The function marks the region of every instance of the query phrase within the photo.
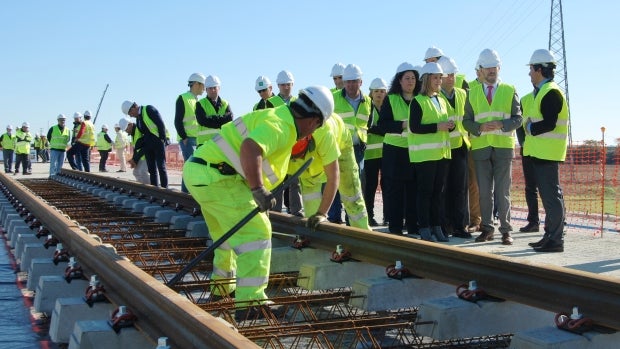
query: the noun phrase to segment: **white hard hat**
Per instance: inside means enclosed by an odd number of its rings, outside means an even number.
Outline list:
[[[372,81],[369,88],[370,90],[374,90],[381,89],[386,90],[388,89],[387,84],[385,80],[381,78],[376,78],[372,80]]]
[[[65,115],[61,113],[61,115],[60,113],[57,117],[57,120],[66,119],[66,116]]]
[[[119,127],[123,130],[125,130],[127,127],[130,121],[125,118],[121,118],[118,123]]]
[[[255,85],[255,90],[258,91],[266,89],[270,86],[272,86],[272,84],[268,77],[260,75],[256,80]]]
[[[88,110],[87,109],[84,113],[85,118],[86,116],[90,116],[88,117],[92,116],[90,111]]]
[[[434,62],[427,62],[422,68],[420,75],[423,76],[427,74],[440,74],[444,75],[442,68],[438,63]]]
[[[288,71],[284,70],[279,73],[278,72],[277,78],[276,80],[277,84],[283,84],[294,83],[294,78],[292,73]]]
[[[407,71],[412,70],[416,70],[414,66],[411,63],[407,62],[403,62],[397,67],[396,74]]]
[[[134,102],[127,100],[123,102],[121,106],[122,113],[128,115],[129,110],[135,102]]]
[[[422,67],[421,65],[417,65],[413,67],[413,70],[419,73],[417,74],[420,75],[421,75]]]
[[[10,130],[12,130],[13,129],[11,125],[7,125],[7,127],[6,128]]]
[[[424,58],[424,60],[435,57],[440,57],[444,55],[443,51],[440,49],[434,46],[430,46],[426,51]]]
[[[549,50],[545,49],[539,49],[534,51],[531,57],[528,65],[540,64],[544,65],[548,63],[556,64],[556,61],[554,56]]]
[[[120,128],[120,126],[118,123],[114,125],[114,128]]]
[[[458,68],[455,61],[451,58],[446,56],[441,56],[437,62],[441,67],[444,73],[447,74],[455,74],[458,72]]]
[[[310,86],[303,89],[298,93],[301,95],[306,95],[313,103],[318,109],[321,113],[325,121],[330,117],[334,110],[334,104],[333,95],[331,91],[326,87],[322,86]],[[304,102],[301,99],[300,102]]]
[[[82,114],[78,112],[75,112],[73,116],[74,119],[80,119],[82,118]]]
[[[340,63],[337,63],[332,67],[330,76],[332,77],[341,76],[343,75],[345,67],[344,64]]]
[[[107,131],[108,127],[106,124],[103,124],[102,127],[102,129],[106,129]]]
[[[362,72],[360,67],[354,64],[349,64],[344,68],[343,75],[343,79],[344,81],[357,80],[362,78]]]
[[[205,84],[205,76],[201,73],[192,73],[188,79],[188,82],[198,82],[202,84]]]
[[[29,127],[29,123],[28,122],[24,122],[22,125],[22,127]]]
[[[499,67],[501,63],[501,61],[498,54],[495,50],[489,49],[484,49],[480,54],[479,56],[478,63],[482,68],[486,68]]]
[[[205,82],[205,87],[209,88],[210,87],[216,87],[220,86],[221,82],[219,78],[219,77],[211,75],[210,75],[206,77]]]

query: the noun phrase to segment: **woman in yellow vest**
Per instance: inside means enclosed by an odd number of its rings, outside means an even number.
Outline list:
[[[416,175],[417,194],[416,199],[417,215],[421,239],[429,241],[448,241],[441,228],[441,206],[446,180],[447,169],[451,155],[450,137],[449,132],[455,128],[455,122],[448,119],[447,106],[445,100],[438,96],[441,86],[443,72],[440,65],[432,61],[424,65],[422,69],[422,84],[420,93],[412,102],[410,107],[408,144],[409,148],[409,157],[413,165]]]
[[[397,67],[396,73],[391,83],[387,98],[384,102],[380,112],[378,125],[386,132],[383,143],[383,158],[381,171],[385,193],[385,199],[384,204],[387,215],[384,219],[388,220],[389,232],[398,235],[402,235],[404,216],[406,221],[406,226],[409,236],[418,233],[415,203],[416,192],[414,171],[409,159],[407,137],[407,125],[409,118],[409,107],[411,102],[420,90],[418,69],[408,62],[404,62]]]

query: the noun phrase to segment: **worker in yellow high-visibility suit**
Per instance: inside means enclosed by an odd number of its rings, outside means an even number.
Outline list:
[[[183,178],[190,193],[199,204],[213,240],[217,240],[254,209],[258,206],[261,212],[255,216],[235,234],[214,251],[213,281],[236,277],[236,283],[213,289],[215,296],[223,290],[229,294],[234,291],[237,306],[241,307],[250,302],[257,303],[251,308],[237,311],[238,321],[251,312],[260,315],[259,307],[266,306],[267,297],[265,291],[268,283],[271,255],[271,225],[266,213],[275,203],[274,195],[270,191],[284,179],[293,147],[298,140],[311,134],[332,116],[334,104],[331,92],[324,86],[311,86],[301,90],[298,99],[287,106],[254,111],[222,126],[221,132],[198,148],[184,166]]]

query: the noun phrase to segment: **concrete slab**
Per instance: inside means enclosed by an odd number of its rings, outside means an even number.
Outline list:
[[[35,292],[34,307],[36,312],[48,314],[48,315],[52,314],[57,299],[63,297],[80,297],[84,295],[86,289],[89,285],[88,280],[72,280],[69,284],[64,278],[64,276],[49,275],[47,276],[41,276]]]
[[[205,221],[203,220],[201,221],[192,221],[188,223],[186,237],[210,237],[208,228]]]
[[[175,209],[164,209],[157,211],[154,216],[155,218],[155,223],[170,223],[173,217],[183,215],[187,215],[186,213],[174,210]]]
[[[202,221],[204,224],[204,220],[202,217],[198,216],[193,216],[189,215],[185,214],[187,215],[172,216],[170,220],[170,228],[173,229],[188,229],[188,224],[192,222],[198,222]]]
[[[55,252],[55,247],[50,247],[46,249],[42,243],[28,243],[24,245],[24,250],[22,253],[21,259],[17,261],[20,265],[20,269],[22,268],[26,269],[30,266],[33,259],[36,258],[46,258],[50,260],[52,259]]]
[[[354,282],[352,288],[353,294],[349,303],[353,306],[368,311],[377,311],[415,307],[431,299],[442,297],[448,297],[455,294],[455,286],[427,279],[422,279],[410,277],[401,280],[390,278],[386,275],[378,277],[360,279]]]
[[[29,267],[27,271],[28,273],[28,278],[26,288],[31,291],[34,291],[39,283],[40,277],[46,275],[57,275],[63,276],[66,268],[67,268],[68,262],[59,262],[58,264],[54,264],[52,258],[33,258]]]
[[[481,301],[474,303],[462,300],[455,296],[428,300],[420,305],[418,315],[418,321],[433,321],[434,325],[418,326],[417,330],[418,334],[440,340],[474,337],[516,332],[545,326],[553,322],[555,313],[508,301],[501,302]]]
[[[92,308],[84,301],[82,297],[73,297],[69,298],[57,298],[51,320],[49,333],[51,340],[55,343],[69,343],[70,338],[74,328],[76,321],[93,320],[107,320],[111,318],[111,314],[116,309],[112,303],[102,302],[93,303]]]
[[[18,240],[19,240],[19,235],[32,234],[36,234],[36,231],[35,231],[31,229],[27,226],[19,225],[20,226],[15,226],[12,228],[10,230],[7,234],[8,239],[8,243],[11,248],[16,248]],[[20,254],[23,250],[23,246],[22,245],[22,250],[20,250]],[[16,256],[18,256],[17,253]]]
[[[39,239],[36,235],[32,230],[28,229],[28,231],[21,232],[17,234],[17,240],[14,247],[15,247],[14,255],[16,259],[21,259],[21,254],[23,253],[24,247],[26,243],[40,243],[42,246],[44,243],[44,238]]]
[[[357,279],[369,277],[377,277],[385,274],[385,269],[382,267],[361,262],[351,261],[340,263],[333,262],[328,259],[321,261],[316,261],[304,264],[299,268],[299,275],[298,286],[310,290],[315,290],[348,287],[352,285]]]
[[[124,328],[117,334],[106,321],[96,320],[76,321],[69,343],[68,349],[98,349],[121,348],[144,349],[151,349],[157,345],[149,340],[134,328]]]
[[[608,334],[604,334],[596,332],[587,332],[582,335],[575,334],[567,331],[561,330],[554,326],[548,326],[525,331],[521,331],[514,334],[509,348],[514,349],[610,349],[617,349],[620,342],[620,333]]]

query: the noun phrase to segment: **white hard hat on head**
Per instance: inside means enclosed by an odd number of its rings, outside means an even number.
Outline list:
[[[74,119],[80,119],[82,118],[82,114],[78,112],[75,112],[73,116]]]
[[[118,123],[114,125],[114,128],[120,128],[120,126]]]
[[[360,67],[354,64],[348,64],[344,69],[343,74],[342,76],[344,81],[348,81],[362,79],[362,72]]]
[[[443,51],[440,49],[434,46],[430,46],[426,51],[424,58],[424,60],[435,57],[440,57],[444,55]]]
[[[256,80],[255,85],[255,89],[256,91],[260,91],[266,89],[270,86],[272,86],[272,84],[268,77],[260,75]]]
[[[385,80],[381,78],[376,78],[372,80],[372,81],[369,88],[371,90],[376,90],[381,89],[386,90],[388,89],[387,84]]]
[[[499,67],[501,65],[501,61],[499,56],[497,52],[495,50],[489,49],[485,49],[479,54],[478,64],[480,67],[485,68]]]
[[[84,116],[92,116],[90,111],[88,110],[87,110],[84,112]]]
[[[294,83],[294,78],[292,73],[288,71],[284,70],[279,73],[278,72],[277,78],[276,80],[277,84],[283,84]]]
[[[422,76],[429,74],[438,74],[445,75],[443,71],[441,66],[438,63],[434,62],[428,62],[423,66],[421,71],[420,74]]]
[[[539,49],[534,51],[531,57],[528,65],[540,64],[544,65],[550,63],[555,65],[556,61],[554,56],[549,50],[545,49]]]
[[[221,85],[221,82],[218,76],[210,75],[206,77],[205,82],[205,87],[209,88],[212,87],[217,87]]]
[[[340,63],[337,63],[332,67],[330,76],[332,77],[341,76],[343,75],[345,67],[344,64]]]
[[[61,115],[60,113],[57,117],[57,120],[62,120],[60,119],[65,120],[66,118],[66,116],[65,115],[61,113]]]
[[[315,107],[319,110],[322,115],[324,120],[329,119],[334,110],[334,104],[333,95],[331,91],[326,87],[322,86],[310,86],[300,90],[299,95],[305,95],[311,100]],[[300,102],[304,102],[301,99]]]
[[[121,106],[122,113],[128,115],[129,110],[133,105],[135,102],[127,100],[123,102]]]
[[[447,74],[455,74],[458,72],[458,68],[455,61],[451,58],[446,56],[441,56],[437,62],[441,67],[444,73]]]
[[[24,122],[22,125],[22,127],[29,127],[29,123],[28,122]]]
[[[121,118],[119,121],[118,126],[123,130],[125,130],[127,127],[130,121],[125,118]]]
[[[5,128],[12,130],[13,129],[11,125],[7,125],[7,127]]]
[[[414,66],[411,63],[407,62],[403,62],[397,67],[396,74],[407,71],[411,71],[416,70]]]
[[[188,79],[188,82],[198,82],[202,84],[205,84],[205,76],[201,73],[192,73]]]
[[[106,129],[107,131],[108,127],[106,124],[103,124],[102,127],[102,129]]]

